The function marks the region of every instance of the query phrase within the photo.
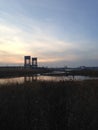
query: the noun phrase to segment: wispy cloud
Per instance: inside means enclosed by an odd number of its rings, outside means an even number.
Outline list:
[[[45,30],[37,25],[31,26],[31,30],[28,32],[27,30],[27,32],[22,29],[17,27],[10,24],[6,24],[0,23],[0,37],[1,35],[0,42],[0,49],[1,61],[4,62],[6,61],[6,63],[8,58],[8,62],[13,61],[19,62],[21,60],[19,60],[21,56],[27,55],[29,54],[33,56],[37,56],[41,59],[39,60],[40,62],[45,61],[51,61],[49,62],[57,61],[64,58],[60,57],[60,53],[69,49],[72,48],[72,44],[70,43],[66,43],[63,41],[61,41],[50,35],[48,31]],[[10,56],[10,61],[9,59]],[[23,62],[22,60],[21,62]],[[15,60],[12,60],[13,59]]]
[[[18,14],[17,16],[11,15],[8,13],[2,12],[1,10],[0,24],[0,63],[23,63],[23,56],[26,55],[36,56],[39,58],[39,62],[42,63],[46,63],[60,62],[65,61],[65,63],[68,62],[79,61],[80,59],[82,60],[88,58],[94,59],[97,55],[98,53],[93,52],[98,46],[94,47],[93,44],[91,46],[91,42],[83,40],[84,41],[75,42],[73,41],[69,42],[64,39],[59,38],[58,34],[57,33],[57,28],[58,28],[55,23],[52,23],[50,19],[50,22],[49,20],[44,22],[43,21],[39,21],[33,20],[33,18],[28,17],[22,14]]]

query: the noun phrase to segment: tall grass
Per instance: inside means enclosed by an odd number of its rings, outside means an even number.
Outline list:
[[[62,130],[69,129],[67,130],[73,129],[84,130],[91,129],[95,130],[97,128],[98,110],[97,104],[98,100],[98,81],[96,80],[92,80],[88,81],[64,81],[54,82],[36,81],[32,82],[32,83],[28,82],[21,84],[15,83],[17,84],[11,84],[1,85],[0,88],[0,129],[2,130],[6,129],[15,130],[21,129],[26,130]]]

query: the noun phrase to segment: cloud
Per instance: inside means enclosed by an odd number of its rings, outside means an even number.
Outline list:
[[[23,56],[28,54],[30,55],[39,57],[39,61],[41,62],[45,61],[49,62],[53,62],[62,60],[66,59],[65,57],[61,55],[65,50],[65,52],[67,51],[71,48],[73,47],[72,43],[67,43],[63,41],[61,41],[57,39],[52,37],[51,35],[47,34],[46,29],[45,31],[40,27],[34,25],[34,27],[31,27],[30,33],[23,30],[22,29],[17,27],[10,24],[6,24],[0,23],[0,33],[1,37],[0,42],[0,50],[1,62],[5,62],[5,61],[9,63],[12,62],[16,63],[21,62],[19,63],[23,62]],[[75,56],[67,54],[67,59],[73,59]],[[21,56],[22,58],[20,58]]]
[[[13,54],[17,53],[15,54],[19,53],[23,53],[23,49],[24,43],[22,41],[22,37],[20,36],[22,32],[20,32],[22,31],[12,26],[8,26],[3,24],[0,24],[0,37],[1,35],[0,42],[0,46],[1,50],[5,50],[9,52],[12,52]]]
[[[0,63],[19,63],[23,64],[23,56],[25,55],[29,55],[38,57],[38,61],[43,64],[43,63],[52,64],[56,64],[58,61],[58,65],[65,64],[65,63],[80,62],[87,59],[97,59],[97,53],[98,55],[96,48],[98,48],[97,44],[96,43],[96,47],[88,41],[85,41],[85,39],[82,41],[76,42],[72,41],[67,42],[66,40],[62,39],[59,38],[56,32],[57,28],[54,24],[48,21],[44,22],[44,23],[39,21],[39,22],[23,15],[21,14],[20,14],[17,16],[10,16],[10,14],[4,13],[3,12],[4,16],[2,14],[0,20]],[[13,19],[17,19],[18,18],[17,22],[14,23],[15,20]]]

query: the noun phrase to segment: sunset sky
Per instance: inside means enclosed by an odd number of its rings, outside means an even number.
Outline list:
[[[23,59],[25,55],[29,55],[33,57],[38,57],[39,66],[59,67],[68,66],[72,66],[76,67],[81,66],[98,66],[98,0],[0,0],[0,65],[23,65],[24,63]]]

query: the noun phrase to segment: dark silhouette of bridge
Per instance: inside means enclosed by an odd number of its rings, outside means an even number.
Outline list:
[[[31,59],[31,56],[24,56],[24,67],[27,68],[37,68],[38,66],[37,61],[37,57],[32,57]],[[31,60],[32,58],[32,62]]]

